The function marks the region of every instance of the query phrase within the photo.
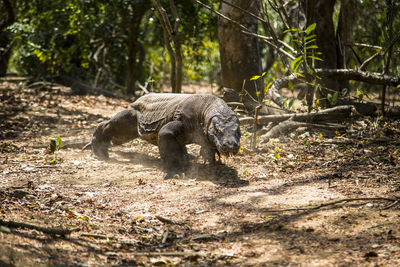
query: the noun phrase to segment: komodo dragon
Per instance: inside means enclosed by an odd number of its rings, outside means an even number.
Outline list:
[[[187,155],[186,144],[195,143],[201,146],[200,154],[205,161],[215,165],[215,154],[231,155],[237,153],[240,147],[240,139],[241,135],[238,118],[223,100],[213,95],[157,93],[151,93],[141,97],[132,104],[132,110],[124,110],[116,114],[108,121],[99,124],[95,131],[91,142],[83,148],[92,147],[92,152],[99,157],[108,159],[108,148],[111,142],[115,144],[121,144],[138,137],[158,146],[161,159],[167,172],[166,178],[182,173]]]

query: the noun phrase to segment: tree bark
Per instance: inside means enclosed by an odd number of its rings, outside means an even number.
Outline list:
[[[332,16],[333,18],[334,7],[336,0],[315,0],[314,17],[313,15],[314,21],[307,22],[307,24],[317,23],[315,31],[317,38],[317,44],[319,48],[318,50],[323,53],[321,57],[325,61],[316,61],[316,67],[319,68],[336,69],[337,67],[336,41],[334,26]],[[325,100],[328,93],[333,93],[329,90],[337,91],[339,89],[339,85],[336,79],[326,78],[319,81],[322,86],[321,90],[318,90],[316,94],[319,99],[322,106],[326,106],[330,103],[326,100]]]
[[[347,45],[353,43],[353,33],[354,25],[356,18],[356,0],[348,0],[346,1],[341,1],[339,19],[336,37],[337,51],[337,68],[341,69],[345,69],[349,68],[348,64],[350,59],[351,51],[351,47]],[[348,88],[349,90],[349,84],[348,80],[339,80],[339,89]]]
[[[164,39],[166,47],[170,56],[171,66],[171,85],[173,93],[181,93],[182,85],[182,59],[180,38],[178,30],[180,22],[174,1],[172,0],[169,1],[172,13],[174,20],[174,27],[172,27],[165,10],[160,4],[159,0],[152,0],[153,6],[155,7],[159,20],[164,32]],[[173,46],[170,44],[173,43]]]
[[[3,7],[5,10],[6,15],[6,19],[4,19],[4,17],[0,19],[0,52],[0,77],[2,77],[6,75],[8,67],[9,60],[11,55],[12,48],[11,43],[11,38],[9,33],[6,28],[15,22],[15,17],[13,8],[9,0],[3,0]],[[2,10],[1,12],[3,14],[4,14]]]
[[[346,106],[339,106],[332,108],[326,109],[318,112],[302,113],[288,114],[278,115],[258,116],[258,124],[265,125],[271,122],[281,122],[289,119],[293,121],[308,122],[319,122],[323,121],[328,122],[336,121],[334,122],[342,121],[351,117],[357,116],[358,113],[353,106],[350,105]],[[254,118],[250,117],[246,117],[244,118],[240,118],[240,124],[250,124],[254,123]]]
[[[261,92],[259,97],[263,96],[264,87],[262,78],[250,82],[250,78],[256,75],[261,75],[262,71],[260,53],[257,38],[242,33],[242,29],[235,24],[223,18],[219,17],[218,26],[218,33],[221,64],[222,86],[231,88],[242,94],[242,89],[248,92],[253,99],[258,99],[257,90]],[[249,15],[244,13],[238,9],[222,2],[219,9],[220,13],[238,22],[246,27],[249,32],[257,33],[257,19]],[[229,0],[229,2],[254,14],[259,14],[260,1],[234,0]],[[246,108],[250,108],[246,103],[250,98],[248,95],[243,98]]]
[[[139,3],[132,6],[133,12],[130,23],[130,27],[128,31],[128,55],[126,76],[125,80],[126,92],[128,96],[133,96],[136,88],[135,84],[139,80],[142,69],[142,63],[144,60],[144,50],[141,45],[138,39],[140,30],[140,26],[142,19],[147,11],[150,7],[150,3],[145,0]]]

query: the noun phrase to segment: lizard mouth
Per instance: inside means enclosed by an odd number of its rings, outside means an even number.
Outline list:
[[[239,151],[240,146],[233,146],[228,148],[224,147],[226,148],[222,147],[219,147],[218,150],[220,153],[221,154],[228,157],[231,157],[237,154]]]

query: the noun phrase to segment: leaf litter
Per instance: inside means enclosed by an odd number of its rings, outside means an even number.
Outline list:
[[[44,87],[41,91],[10,83],[4,82],[0,85],[1,95],[0,148],[0,222],[15,222],[27,224],[22,228],[0,225],[0,262],[21,266],[89,266],[93,265],[108,266],[180,266],[184,265],[219,266],[304,265],[317,266],[338,265],[361,266],[380,265],[393,266],[400,265],[400,216],[399,205],[383,198],[394,199],[399,198],[400,184],[400,122],[364,118],[348,124],[348,131],[327,136],[317,132],[299,132],[257,144],[257,152],[250,151],[250,142],[243,137],[243,150],[238,156],[223,159],[225,164],[214,168],[202,165],[197,145],[188,145],[188,151],[195,156],[192,165],[184,177],[164,181],[157,148],[140,140],[135,140],[122,146],[110,148],[111,161],[102,161],[79,149],[89,140],[96,125],[118,111],[129,107],[129,101],[104,97],[71,95],[68,89]],[[51,156],[49,146],[50,138],[59,136],[64,146]],[[30,225],[44,228],[72,230],[68,235],[45,234],[40,228],[29,228]],[[322,204],[355,197],[365,200],[339,202],[331,205]]]

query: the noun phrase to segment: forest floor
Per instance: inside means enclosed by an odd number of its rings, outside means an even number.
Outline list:
[[[242,152],[232,158],[222,158],[224,164],[213,167],[201,164],[198,145],[189,145],[188,150],[196,157],[188,172],[183,177],[164,180],[160,165],[158,148],[138,139],[122,146],[110,148],[110,161],[101,161],[80,148],[90,140],[95,126],[116,112],[129,107],[128,101],[100,96],[76,96],[66,87],[43,87],[28,88],[16,83],[2,82],[0,88],[0,225],[0,266],[340,266],[400,266],[400,205],[391,199],[400,198],[400,122],[366,117],[346,123],[348,130],[331,135],[309,132],[298,132],[262,143],[258,142],[256,152],[251,151],[246,127],[242,127]],[[53,229],[59,228],[73,230],[69,235],[46,234],[40,229],[19,228],[11,223],[23,223]],[[50,139],[60,136],[64,146],[54,154],[49,153]],[[347,200],[334,204],[329,202]]]

